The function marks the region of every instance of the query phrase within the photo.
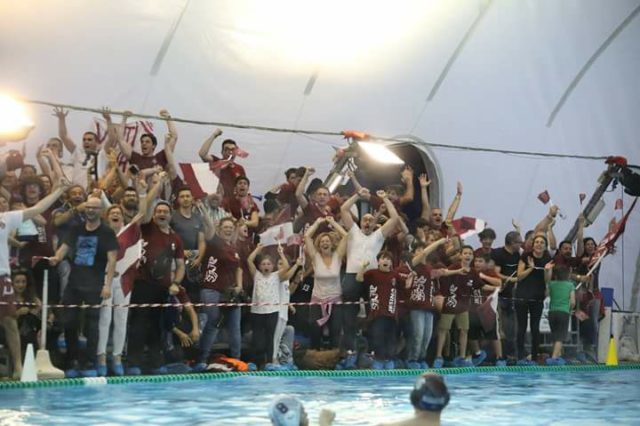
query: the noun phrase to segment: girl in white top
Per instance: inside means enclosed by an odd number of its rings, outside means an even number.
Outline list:
[[[331,319],[330,326],[333,345],[337,346],[340,333],[340,322],[334,313],[332,320],[332,311],[339,311],[339,306],[332,306],[336,302],[340,302],[342,293],[340,275],[341,265],[346,253],[347,241],[347,232],[331,216],[324,218],[318,218],[313,225],[309,227],[305,234],[305,252],[311,260],[314,271],[314,286],[311,301],[323,303],[319,306],[313,304],[310,309],[312,325],[317,325],[320,329]],[[337,232],[337,236],[333,233],[322,233],[315,237],[315,241],[311,239],[322,222],[328,223],[332,229]],[[312,346],[319,346],[319,340],[320,333],[316,333]]]
[[[258,244],[247,260],[249,272],[254,281],[251,311],[252,316],[253,346],[255,353],[255,362],[259,367],[263,367],[272,360],[273,355],[274,335],[278,321],[280,296],[279,288],[282,282],[289,280],[295,269],[290,267],[281,246],[277,247],[281,262],[279,271],[274,271],[275,263],[269,254],[260,257],[257,269],[255,264],[256,257],[263,249],[262,245]]]

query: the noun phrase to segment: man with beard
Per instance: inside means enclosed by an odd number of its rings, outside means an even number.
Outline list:
[[[130,223],[133,218],[138,214],[140,201],[139,196],[135,188],[129,185],[124,191],[122,197],[120,201],[120,206],[122,209],[123,216],[125,225]]]
[[[85,205],[85,223],[75,226],[69,230],[55,256],[49,259],[52,265],[59,263],[67,254],[71,255],[71,273],[61,301],[66,305],[79,305],[83,304],[98,305],[105,299],[109,298],[117,259],[118,245],[114,231],[101,221],[102,203],[98,197],[90,197]],[[86,309],[84,324],[84,334],[87,338],[86,353],[81,354],[78,347],[78,340],[80,324],[80,308],[67,308],[64,312],[64,323],[67,354],[66,377],[75,377],[79,375],[86,377],[95,377],[97,373],[94,362],[97,352],[99,317],[99,310],[95,308]]]
[[[141,230],[143,242],[142,254],[131,297],[131,304],[166,303],[169,297],[177,295],[180,291],[179,283],[183,280],[185,271],[183,243],[179,235],[171,229],[170,224],[172,213],[168,202],[159,200],[153,210],[153,217],[145,217]],[[128,375],[140,375],[145,345],[148,349],[152,374],[164,374],[168,371],[163,365],[161,318],[163,308],[153,308],[135,309],[130,312],[129,322],[128,349]],[[164,172],[160,174],[162,180],[166,180],[167,176]],[[172,266],[175,262],[175,272],[172,274]]]
[[[368,197],[369,193],[368,189],[363,188],[351,197],[341,206],[341,218],[348,232],[347,249],[347,262],[346,271],[342,284],[342,301],[357,302],[362,295],[362,285],[355,279],[362,265],[369,262],[366,271],[378,268],[377,256],[381,249],[385,240],[394,230],[399,219],[397,210],[384,191],[378,191],[377,196],[382,199],[389,213],[389,218],[380,228],[376,229],[376,221],[373,215],[369,214],[362,215],[359,227],[354,221],[350,212],[351,208],[359,199]],[[355,353],[355,339],[357,328],[357,318],[359,305],[344,305],[342,322],[343,334],[341,349],[345,354],[344,369],[354,368],[357,357]]]

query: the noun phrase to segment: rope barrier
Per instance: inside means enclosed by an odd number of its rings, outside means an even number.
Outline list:
[[[590,160],[602,161],[606,160],[609,156],[593,156],[574,154],[566,154],[543,152],[513,150],[479,147],[465,146],[411,140],[400,138],[396,138],[371,135],[371,139],[389,142],[412,143],[417,143],[434,148],[452,149],[464,151],[498,153],[508,155],[519,155],[550,158],[560,158]],[[330,131],[286,128],[223,122],[200,120],[172,117],[168,119],[157,115],[138,113],[134,112],[129,116],[140,118],[164,121],[171,121],[190,124],[223,127],[250,130],[256,130],[270,132],[306,135],[314,135],[344,137],[342,131]],[[75,111],[90,112],[102,114],[103,109],[31,99],[24,99],[21,101],[32,104],[70,109]],[[124,111],[109,111],[113,115],[124,115]]]
[[[381,377],[414,377],[426,371],[434,372],[443,375],[485,374],[560,373],[583,372],[626,371],[640,370],[640,364],[630,364],[615,366],[593,365],[541,366],[480,367],[450,368],[419,370],[344,370],[340,371],[326,370],[274,371],[212,373],[152,376],[134,376],[45,380],[41,380],[33,382],[0,382],[0,390],[48,388],[61,387],[107,385],[143,383],[160,383],[184,381],[215,380],[222,380],[248,376],[265,377],[311,377],[334,378]]]
[[[120,308],[163,308],[191,306],[196,307],[247,307],[256,306],[260,307],[269,306],[310,306],[333,305],[358,305],[362,304],[366,305],[370,302],[364,301],[346,301],[324,302],[300,302],[276,303],[230,302],[204,303],[194,303],[190,302],[186,303],[150,303],[116,304],[50,304],[44,305],[31,302],[12,302],[0,301],[0,305],[15,305],[21,307],[35,306],[51,308],[87,309],[107,307]],[[544,301],[539,299],[515,298],[499,297],[499,300],[513,301],[542,302]],[[405,304],[410,303],[401,299],[398,303]],[[475,296],[463,296],[470,298]]]

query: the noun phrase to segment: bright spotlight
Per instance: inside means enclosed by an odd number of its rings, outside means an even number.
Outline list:
[[[401,165],[405,162],[384,145],[373,142],[367,142],[359,141],[358,146],[372,159],[378,162],[386,164],[392,164]]]
[[[17,141],[25,139],[34,127],[34,125],[28,115],[25,106],[9,96],[0,94],[0,140],[9,141]]]

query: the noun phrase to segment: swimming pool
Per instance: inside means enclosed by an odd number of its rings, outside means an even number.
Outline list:
[[[71,425],[108,424],[150,424],[155,425],[178,424],[253,425],[268,424],[267,407],[273,395],[286,393],[298,396],[304,403],[314,425],[320,408],[328,407],[337,412],[336,425],[376,424],[405,417],[413,412],[408,397],[415,376],[406,375],[355,377],[276,377],[245,376],[214,380],[174,381],[115,385],[61,387],[0,390],[0,424],[19,425],[66,424]],[[640,407],[640,369],[597,371],[562,370],[548,371],[536,368],[519,372],[502,372],[492,369],[446,376],[452,399],[443,416],[443,425],[597,424],[639,424]]]

